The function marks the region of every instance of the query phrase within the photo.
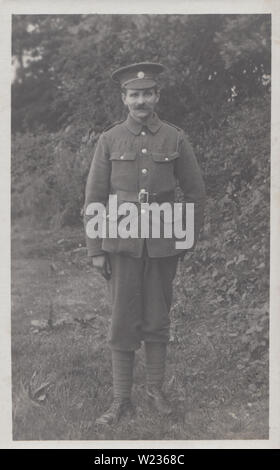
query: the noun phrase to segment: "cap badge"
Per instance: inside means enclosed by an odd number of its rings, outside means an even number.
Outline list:
[[[143,71],[139,71],[137,74],[137,76],[139,79],[143,79],[145,77],[145,73]]]

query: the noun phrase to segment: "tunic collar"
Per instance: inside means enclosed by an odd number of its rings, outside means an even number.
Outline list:
[[[155,134],[160,128],[162,126],[162,122],[159,118],[156,113],[152,113],[154,114],[150,116],[145,124],[143,124],[139,122],[132,118],[132,117],[129,113],[125,122],[124,123],[129,130],[131,132],[136,135],[139,135],[143,127],[147,127],[151,133]]]

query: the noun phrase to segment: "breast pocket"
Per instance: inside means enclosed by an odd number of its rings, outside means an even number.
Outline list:
[[[123,190],[132,191],[136,190],[137,186],[137,175],[136,156],[136,152],[122,152],[113,152],[110,156],[110,160],[112,164],[111,177],[111,186],[114,191],[119,190]]]
[[[151,154],[153,165],[152,186],[155,191],[162,191],[171,190],[175,189],[176,185],[175,170],[175,165],[176,161],[179,157],[178,151],[173,153],[153,153]]]

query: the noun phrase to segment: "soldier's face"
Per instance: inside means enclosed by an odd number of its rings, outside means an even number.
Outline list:
[[[148,89],[127,89],[126,93],[122,93],[122,97],[123,103],[127,106],[132,117],[139,121],[143,121],[147,119],[154,111],[154,109],[159,100],[159,91],[156,91],[153,87]]]

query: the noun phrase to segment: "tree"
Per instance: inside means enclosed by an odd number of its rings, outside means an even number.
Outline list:
[[[110,74],[116,67],[132,62],[144,60],[162,61],[169,69],[162,80],[164,91],[160,105],[162,117],[183,126],[192,127],[195,122],[207,127],[218,124],[221,107],[230,100],[239,102],[249,96],[265,94],[270,72],[270,15],[14,15],[13,20],[13,55],[18,66],[15,81],[12,88],[12,104],[13,108],[12,131],[33,131],[40,127],[50,131],[56,131],[73,122],[84,128],[92,126],[98,130],[122,116],[122,106],[117,88],[110,82]]]

